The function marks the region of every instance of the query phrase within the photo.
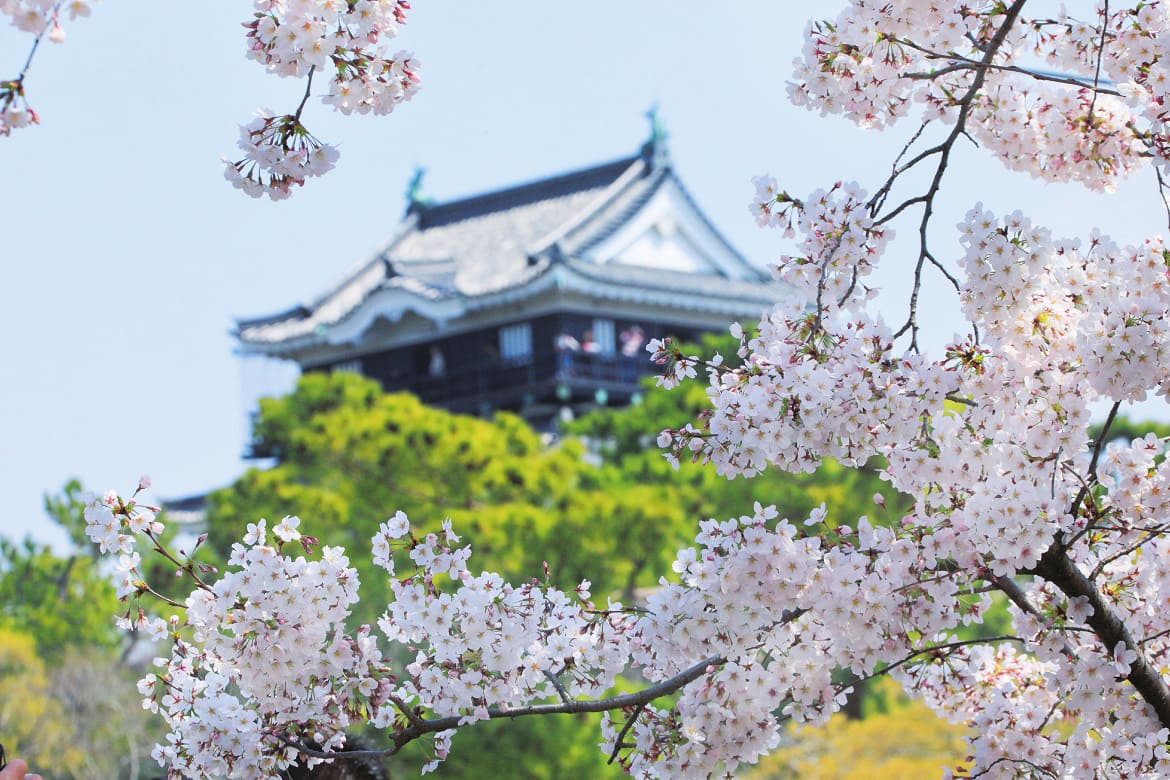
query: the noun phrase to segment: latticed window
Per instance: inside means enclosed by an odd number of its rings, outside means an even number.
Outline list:
[[[499,348],[501,359],[505,362],[516,364],[531,362],[532,357],[532,332],[530,323],[524,323],[502,327],[499,331]]]
[[[603,318],[593,318],[592,331],[593,340],[596,346],[595,350],[598,354],[605,355],[612,355],[615,351],[615,327],[613,319]]]

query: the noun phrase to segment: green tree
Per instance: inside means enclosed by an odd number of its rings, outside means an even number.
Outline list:
[[[383,394],[376,383],[349,373],[305,375],[291,396],[263,400],[255,427],[254,446],[278,458],[272,469],[250,469],[230,486],[208,497],[208,544],[225,559],[247,522],[293,514],[307,519],[302,528],[325,544],[340,544],[351,550],[370,603],[386,602],[386,579],[364,553],[380,522],[400,508],[422,529],[437,529],[444,518],[451,518],[458,532],[476,540],[473,566],[496,570],[516,579],[543,578],[547,561],[553,583],[573,588],[587,572],[594,575],[593,591],[601,596],[652,582],[650,577],[673,557],[673,550],[690,535],[696,500],[679,497],[668,484],[632,484],[618,472],[588,465],[583,445],[571,439],[551,448],[518,417],[501,413],[490,421],[451,414],[425,406],[412,396]],[[371,613],[357,615],[362,622],[372,622],[379,615]]]
[[[19,544],[0,537],[0,627],[11,628],[35,640],[38,654],[49,662],[55,662],[71,647],[96,647],[111,650],[119,646],[123,640],[112,622],[120,607],[112,584],[102,575],[93,559],[79,554],[62,557],[54,554],[51,549],[28,538]]]
[[[100,553],[96,546],[91,543],[85,532],[84,510],[88,499],[88,494],[78,479],[74,478],[67,481],[58,494],[48,493],[43,496],[44,509],[50,520],[66,533],[74,549],[83,552],[95,560],[100,560]]]
[[[0,627],[0,733],[9,756],[20,756],[48,777],[55,777],[55,767],[80,759],[79,751],[69,742],[70,730],[65,711],[50,695],[50,680],[43,660],[38,656],[36,641],[27,634]]]
[[[45,508],[50,520],[63,528],[77,547],[64,557],[29,538],[19,542],[0,537],[0,735],[10,755],[23,757],[47,779],[121,780],[155,776],[155,766],[149,755],[152,744],[162,736],[157,720],[143,711],[133,683],[140,674],[123,663],[123,655],[131,647],[126,636],[115,627],[114,617],[130,608],[117,600],[114,587],[100,569],[98,558],[84,534],[85,493],[79,481],[70,480],[60,493],[45,495]]]
[[[1159,437],[1170,437],[1170,424],[1160,423],[1149,421],[1134,421],[1123,415],[1119,415],[1110,424],[1107,435],[1107,442],[1121,441],[1126,443],[1151,433]],[[1104,429],[1104,423],[1099,423],[1090,427],[1090,437],[1095,440],[1100,437]]]
[[[49,780],[139,780],[157,775],[157,767],[149,757],[151,745],[161,737],[157,723],[142,710],[134,686],[134,676],[110,650],[76,643],[46,663],[33,636],[0,627],[0,735],[9,756],[22,758]]]

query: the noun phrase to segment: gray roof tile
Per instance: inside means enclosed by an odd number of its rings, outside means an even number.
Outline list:
[[[674,174],[664,157],[642,154],[577,171],[445,203],[412,205],[398,235],[380,255],[355,269],[344,281],[308,306],[299,306],[272,316],[237,321],[237,335],[243,343],[275,345],[314,336],[323,327],[345,320],[365,299],[382,288],[397,288],[432,301],[456,297],[474,298],[522,286],[547,270],[550,264],[565,258],[578,273],[600,282],[630,284],[660,290],[725,296],[754,303],[774,294],[758,281],[742,281],[614,264],[600,265],[579,259],[582,254],[621,227]],[[749,275],[764,276],[743,261]]]

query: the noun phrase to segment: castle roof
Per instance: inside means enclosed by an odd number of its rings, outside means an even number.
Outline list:
[[[321,344],[336,344],[357,339],[379,316],[395,322],[407,309],[441,322],[555,289],[581,292],[597,300],[616,300],[727,315],[727,319],[755,317],[784,294],[783,288],[738,253],[703,214],[677,176],[661,137],[654,137],[635,156],[439,204],[420,200],[415,186],[405,218],[385,248],[315,300],[266,317],[237,320],[236,334],[244,352],[280,355]]]

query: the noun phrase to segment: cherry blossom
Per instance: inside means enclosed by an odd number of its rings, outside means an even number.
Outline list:
[[[410,100],[419,88],[419,61],[404,50],[387,57],[383,43],[397,34],[410,4],[401,0],[254,0],[253,18],[246,24],[247,55],[278,76],[306,78],[305,96],[295,113],[277,118],[262,109],[257,120],[242,128],[240,143],[245,157],[227,163],[226,179],[252,197],[267,195],[276,201],[289,197],[292,185],[303,185],[306,178],[322,175],[334,166],[339,155],[335,147],[315,139],[300,121],[316,76],[327,75],[328,87],[321,101],[343,114],[389,114],[399,103]]]
[[[86,509],[87,531],[103,553],[116,556],[122,625],[168,642],[168,654],[139,686],[148,708],[162,715],[171,733],[154,754],[173,777],[274,777],[296,757],[323,760],[345,756],[344,730],[364,720],[387,732],[386,755],[420,739],[430,750],[427,772],[449,755],[453,734],[485,719],[603,711],[602,749],[634,777],[727,777],[778,745],[785,721],[815,728],[841,707],[855,685],[888,674],[942,716],[969,727],[971,777],[1170,777],[1170,441],[1153,436],[1110,443],[1109,429],[1124,403],[1170,394],[1170,251],[1158,235],[1126,247],[1099,232],[1061,238],[1023,214],[974,203],[957,221],[954,245],[939,250],[936,196],[953,157],[969,139],[1012,171],[1104,191],[1149,162],[1160,179],[1170,155],[1166,129],[1168,11],[1165,2],[1096,2],[1087,18],[1025,16],[1025,0],[976,4],[947,0],[850,0],[835,18],[812,22],[788,92],[797,103],[874,129],[894,129],[908,116],[920,120],[884,181],[871,188],[841,182],[798,198],[769,176],[757,177],[750,209],[762,226],[779,227],[799,244],[775,266],[792,294],[755,323],[734,323],[735,358],[689,356],[666,338],[647,345],[666,389],[701,376],[711,405],[696,421],[658,435],[667,459],[708,462],[728,479],[748,478],[768,468],[811,473],[828,459],[853,468],[876,468],[910,507],[901,513],[875,499],[875,517],[834,517],[823,504],[803,518],[760,504],[745,516],[706,519],[643,604],[595,603],[587,581],[570,591],[471,570],[472,551],[449,524],[422,535],[400,511],[381,524],[370,545],[394,595],[376,626],[346,627],[360,584],[344,550],[317,546],[295,518],[251,523],[218,578],[162,544],[156,510],[138,499],[106,494]],[[405,99],[412,68],[357,54],[353,34],[391,35],[404,3],[260,1],[248,34],[253,57],[278,74],[308,77],[331,62],[340,76],[328,100],[340,110],[379,111],[377,94]],[[246,128],[246,158],[230,167],[244,187],[285,192],[322,146],[300,126],[299,111]],[[930,272],[949,282],[970,329],[933,355],[919,343],[921,278]],[[877,312],[870,274],[895,253],[914,278],[904,320],[890,324]],[[140,547],[169,561],[194,590],[183,603],[164,598],[143,578]],[[983,622],[994,596],[1010,604],[1012,627],[1000,635],[959,633]],[[629,694],[608,693],[620,673],[644,681]],[[1089,432],[1095,404],[1109,407],[1102,433]],[[153,598],[178,611],[172,622],[151,613]],[[892,244],[894,223],[909,224],[910,243]]]
[[[13,129],[19,129],[39,122],[39,115],[28,103],[25,91],[25,79],[43,37],[56,44],[64,43],[66,36],[65,31],[60,22],[62,10],[67,11],[71,20],[90,15],[92,5],[98,0],[0,0],[0,16],[8,16],[16,29],[34,34],[30,50],[18,75],[14,79],[0,80],[0,137],[9,135]]]

